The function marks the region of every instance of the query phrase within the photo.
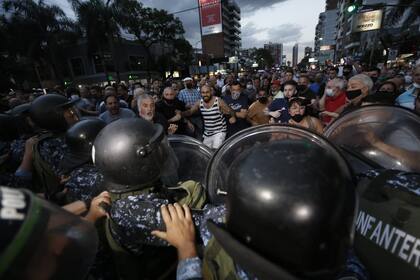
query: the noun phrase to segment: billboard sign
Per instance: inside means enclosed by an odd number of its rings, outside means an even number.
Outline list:
[[[222,33],[222,5],[220,0],[199,0],[199,4],[200,10],[199,8],[201,23],[201,30],[203,36],[213,34]]]
[[[383,12],[382,10],[372,10],[374,11],[362,12],[354,15],[353,20],[352,32],[362,32],[380,29],[381,27],[382,22]]]

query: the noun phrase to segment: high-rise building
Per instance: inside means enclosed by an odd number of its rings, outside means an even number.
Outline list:
[[[213,58],[225,58],[237,55],[241,46],[240,28],[241,12],[239,7],[234,0],[221,1],[207,0],[198,0],[200,7],[201,33],[203,53]]]
[[[312,54],[312,48],[310,47],[305,47],[304,52],[304,56],[306,57],[310,57]]]
[[[292,65],[293,67],[297,66],[298,60],[298,44],[296,43],[293,47]]]
[[[280,66],[283,64],[283,44],[281,43],[275,43],[269,42],[268,44],[264,44],[264,49],[268,50],[273,58],[274,62],[274,64],[276,64]]]
[[[352,33],[353,15],[347,12],[346,10],[349,5],[354,2],[351,0],[339,0],[337,5],[336,36],[336,56],[337,60],[344,57],[355,54],[360,44],[360,33]]]
[[[337,9],[338,0],[326,0],[326,6],[325,10],[327,11],[329,10],[333,10]]]
[[[383,50],[394,53],[391,60],[396,60],[396,53],[401,55],[408,54],[414,54],[420,50],[420,22],[416,16],[416,11],[414,7],[407,7],[399,20],[391,19],[392,10],[399,8],[391,6],[399,4],[399,0],[389,0],[385,1],[381,0],[326,0],[326,11],[320,14],[315,36],[315,53],[317,58],[321,62],[331,58],[333,51],[336,63],[341,59],[358,60],[368,63],[374,63],[374,52],[377,57],[382,56]],[[358,9],[354,11],[348,11],[347,8],[354,3],[358,4]],[[369,24],[366,28],[360,29],[365,24]],[[369,26],[376,26],[368,29]],[[376,4],[376,8],[371,7]],[[384,1],[387,6],[384,6]]]
[[[320,63],[324,63],[328,60],[332,61],[334,60],[336,44],[337,30],[336,23],[337,25],[337,9],[329,9],[319,15],[319,19],[318,23],[316,27],[314,52],[316,57]],[[326,6],[328,7],[328,3]]]

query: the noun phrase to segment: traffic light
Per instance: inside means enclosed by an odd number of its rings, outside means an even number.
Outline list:
[[[349,4],[351,5],[347,6],[346,11],[347,13],[352,14],[356,13],[358,9],[358,5],[356,4]]]

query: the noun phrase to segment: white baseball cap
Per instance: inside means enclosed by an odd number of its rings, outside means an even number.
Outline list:
[[[192,81],[194,80],[190,77],[187,77],[183,79],[183,82]]]

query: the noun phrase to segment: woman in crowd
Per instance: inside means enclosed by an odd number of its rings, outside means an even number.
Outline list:
[[[304,127],[311,130],[321,134],[323,133],[323,126],[320,120],[307,114],[306,111],[306,105],[307,101],[302,98],[297,97],[293,98],[289,101],[289,112],[291,119],[289,120],[289,124]]]

